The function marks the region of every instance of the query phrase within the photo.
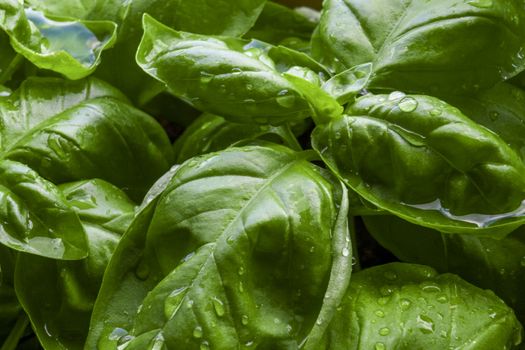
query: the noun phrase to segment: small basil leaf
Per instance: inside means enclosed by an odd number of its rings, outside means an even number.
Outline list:
[[[510,0],[500,1],[428,0],[327,0],[324,5],[320,24],[313,40],[313,56],[337,72],[341,72],[356,65],[373,62],[373,72],[368,86],[377,89],[389,89],[436,94],[468,94],[493,85],[517,74],[525,68],[525,38],[522,34],[525,30],[525,15],[520,1]]]
[[[266,4],[261,14],[258,18],[254,25],[244,37],[257,39],[266,42],[277,45],[289,38],[302,39],[308,42],[317,23],[315,18],[295,9],[291,9],[285,6],[269,1]]]
[[[330,124],[318,126],[313,135],[313,145],[330,168],[361,196],[381,208],[414,223],[446,232],[457,233],[461,232],[500,236],[507,234],[525,221],[522,203],[525,197],[525,166],[518,155],[497,135],[466,117],[457,109],[435,98],[427,96],[409,96],[396,92],[389,95],[368,95],[358,99],[347,111],[349,115],[333,120]]]
[[[229,38],[219,38],[174,31],[148,16],[144,16],[144,26],[145,33],[137,54],[137,62],[147,73],[166,84],[168,91],[200,110],[222,116],[230,121],[248,123],[256,122],[274,124],[303,119],[309,115],[308,104],[303,95],[281,74],[297,63],[315,63],[307,55],[284,48],[274,48],[261,42]]]
[[[454,234],[442,234],[437,231],[409,223],[393,216],[385,216],[380,218],[370,217],[364,218],[367,229],[379,243],[403,261],[428,265],[441,271],[454,273],[481,288],[491,289],[511,307],[515,310],[517,316],[521,322],[525,322],[525,299],[522,292],[522,287],[525,276],[525,226],[520,227],[502,240],[464,235]]]
[[[79,182],[65,184],[60,186],[66,198],[80,217],[87,236],[89,256],[84,260],[72,262],[53,260],[26,254],[20,254],[17,261],[15,276],[15,287],[20,302],[29,316],[36,334],[44,348],[53,349],[83,349],[85,339],[88,331],[91,312],[100,287],[106,266],[121,236],[129,225],[133,216],[135,206],[122,191],[108,183],[100,180],[88,180]]]
[[[0,220],[2,224],[0,228],[0,243],[19,251],[35,254],[55,259],[72,260],[83,259],[87,254],[87,245],[84,231],[80,223],[79,219],[56,186],[42,178],[32,170],[23,164],[3,159],[0,163]]]
[[[276,349],[296,348],[305,340],[305,349],[316,349],[348,284],[351,270],[351,248],[347,220],[348,202],[340,184],[324,177],[321,170],[303,159],[303,155],[281,146],[269,145],[235,148],[190,159],[169,175],[170,183],[137,215],[110,262],[95,309],[87,344],[88,348],[114,349],[123,344],[132,350],[154,345],[170,348],[198,349],[207,346],[211,348],[236,348],[246,346]]]
[[[62,74],[70,79],[79,79],[92,73],[100,62],[101,52],[113,45],[116,39],[116,26],[113,22],[101,21],[84,21],[49,18],[42,13],[31,9],[24,9],[23,4],[15,0],[0,0],[0,9],[4,14],[0,22],[0,28],[9,35],[13,49],[40,68],[52,70]]]
[[[513,311],[498,298],[493,292],[480,289],[451,274],[439,274],[432,268],[420,265],[393,263],[368,269],[354,274],[346,297],[331,326],[324,349],[339,350],[356,348],[357,343],[361,349],[459,349],[493,350],[491,349],[517,349],[522,339],[523,330]]]
[[[342,105],[343,105],[351,101],[367,86],[372,70],[372,65],[369,63],[365,63],[351,68],[336,75],[326,82],[322,87],[323,89],[333,97]]]
[[[301,150],[300,145],[288,126],[284,125],[278,126],[256,125],[239,124],[226,121],[224,118],[210,114],[205,113],[195,120],[176,141],[174,145],[174,149],[176,157],[175,163],[179,164],[195,156],[225,149],[241,142],[245,142],[251,140],[260,139],[284,144],[297,150]]]

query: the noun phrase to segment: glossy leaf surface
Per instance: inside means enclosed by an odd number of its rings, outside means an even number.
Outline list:
[[[324,3],[321,21],[313,41],[313,55],[338,73],[356,65],[372,62],[373,72],[369,85],[376,89],[394,89],[413,92],[434,93],[470,94],[481,88],[486,88],[515,75],[525,68],[525,38],[522,34],[525,30],[525,14],[522,10],[523,3],[518,0],[475,0],[471,1],[457,0],[373,0],[369,1],[353,0],[329,0]]]
[[[525,167],[520,157],[502,138],[463,115],[460,111],[433,97],[417,95],[410,96],[397,92],[388,95],[368,95],[359,99],[346,111],[348,115],[335,119],[329,124],[318,126],[313,135],[313,145],[331,169],[359,194],[377,206],[409,221],[446,232],[457,233],[461,232],[499,236],[509,233],[524,221],[522,203],[525,197]]]
[[[523,330],[512,310],[490,291],[482,290],[464,281],[456,275],[448,274],[439,275],[434,269],[420,265],[394,263],[363,270],[353,275],[349,290],[340,310],[333,322],[327,341],[327,349],[337,350],[360,349],[471,349],[482,350],[505,349],[516,349],[521,340]]]
[[[23,3],[15,0],[1,0],[0,5],[0,10],[3,14],[0,23],[0,28],[9,35],[11,44],[15,51],[22,55],[34,64],[40,68],[53,70],[71,79],[80,79],[92,73],[100,62],[100,58],[102,51],[112,46],[116,39],[116,26],[113,22],[101,21],[84,21],[48,18],[41,12],[30,9],[24,9]]]
[[[282,74],[296,66],[303,65],[303,70],[310,68],[313,79],[321,80],[316,74],[324,70],[306,55],[286,48],[273,47],[258,41],[249,41],[227,37],[217,38],[172,30],[146,15],[144,21],[145,34],[137,53],[137,62],[149,74],[165,84],[169,92],[201,110],[216,114],[235,122],[276,124],[284,122],[305,119],[309,114],[309,105],[302,93]]]
[[[295,348],[303,341],[305,349],[315,349],[347,286],[351,269],[351,247],[348,233],[346,193],[340,191],[340,185],[304,159],[304,155],[276,145],[235,148],[191,159],[171,174],[164,190],[143,207],[118,247],[109,266],[95,310],[87,346],[115,350],[119,344],[127,343],[127,349],[137,349],[157,345],[167,349],[238,348],[282,349]]]
[[[499,240],[461,235],[442,234],[434,230],[411,224],[398,218],[389,217],[368,217],[364,218],[367,227],[376,240],[403,261],[428,265],[433,267],[442,272],[451,272],[459,275],[466,280],[480,287],[492,290],[515,310],[517,316],[523,324],[525,320],[525,299],[522,292],[522,287],[525,276],[525,227],[521,226],[504,239]]]
[[[110,184],[100,180],[91,180],[64,184],[59,187],[80,218],[87,236],[89,256],[81,261],[68,262],[48,259],[28,254],[20,254],[17,261],[15,286],[18,297],[29,317],[41,343],[46,349],[82,349],[87,335],[92,309],[101,284],[106,266],[121,236],[129,225],[134,214],[135,205],[126,196],[123,192]]]

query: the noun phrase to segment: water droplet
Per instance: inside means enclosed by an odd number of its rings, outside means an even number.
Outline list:
[[[394,91],[396,92],[392,92],[388,97],[388,100],[393,101],[404,98],[406,95],[405,93],[398,91]]]
[[[152,342],[149,344],[147,348],[151,350],[159,350],[166,349],[165,344],[165,340],[161,332],[158,335],[153,338]]]
[[[412,304],[410,300],[404,298],[400,300],[399,303],[402,310],[407,310],[411,307],[411,303]]]
[[[203,336],[203,331],[202,327],[198,326],[194,328],[193,333],[193,337],[196,338],[202,338]]]
[[[496,121],[499,117],[499,112],[495,111],[491,111],[489,114],[489,119],[490,117],[491,121]]]
[[[521,264],[522,267],[525,267],[525,255],[521,260],[520,264]]]
[[[210,348],[208,341],[203,341],[200,345],[200,350],[209,350]]]
[[[288,93],[288,90],[282,90],[278,95],[276,99],[276,102],[281,106],[286,108],[290,108],[294,106],[296,101],[296,96]]]
[[[431,318],[425,315],[418,315],[417,319],[417,327],[422,333],[426,334],[430,334],[434,332],[434,326],[435,328],[434,322]]]
[[[239,74],[243,72],[241,68],[235,67],[236,68],[232,68],[231,70],[233,74]]]
[[[377,317],[384,318],[385,314],[383,311],[379,310],[375,311],[375,314]]]
[[[467,2],[467,3],[475,7],[482,8],[489,8],[493,6],[493,1],[491,0],[471,0]]]
[[[433,109],[429,112],[431,116],[435,116],[434,117],[438,116],[442,114],[442,110],[440,109],[437,108]]]
[[[169,294],[164,303],[164,311],[166,319],[170,320],[180,307],[182,301],[186,294],[187,287],[182,287],[175,290]]]
[[[390,334],[390,329],[386,327],[379,329],[379,334],[382,336],[386,336]]]
[[[226,240],[226,242],[230,245],[232,245],[235,241],[235,237],[233,236],[229,236]]]
[[[448,302],[448,300],[447,296],[443,295],[442,295],[438,297],[437,300],[438,302],[443,304]]]
[[[321,319],[317,319],[316,324],[320,326],[321,324],[322,326],[323,322]]]
[[[384,343],[378,342],[377,344],[376,342],[374,349],[377,350],[386,350],[386,347]]]
[[[215,297],[214,298],[213,296],[212,301],[216,315],[220,317],[224,316],[225,312],[225,310],[224,305],[222,301]]]
[[[254,345],[254,341],[249,341],[245,343],[245,346],[248,347],[252,347]]]
[[[397,274],[395,272],[389,271],[384,273],[384,277],[388,280],[392,281],[397,279]]]
[[[345,247],[342,251],[342,256],[347,257],[350,255],[350,251],[348,247]]]
[[[245,271],[244,267],[240,266],[242,267],[239,267],[238,272],[239,276],[240,276],[244,275]]]
[[[238,288],[239,292],[243,293],[244,291],[244,286],[242,281],[240,281],[238,285]]]
[[[242,315],[241,319],[241,323],[245,326],[248,325],[249,321],[249,319],[247,315]]]
[[[441,288],[436,284],[431,282],[425,282],[420,284],[420,286],[423,291],[429,293],[441,292]]]
[[[414,111],[418,107],[418,103],[414,98],[410,97],[407,97],[405,98],[399,102],[398,106],[402,112],[410,112]]]
[[[392,286],[382,286],[380,289],[380,293],[384,296],[388,296],[392,294],[394,290]]]
[[[315,251],[315,246],[311,246],[310,251],[309,249],[310,253],[314,253]]]

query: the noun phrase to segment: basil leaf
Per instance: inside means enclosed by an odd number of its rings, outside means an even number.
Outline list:
[[[79,182],[64,184],[60,188],[81,219],[88,241],[88,257],[84,260],[72,262],[53,260],[27,254],[20,254],[16,263],[15,286],[19,300],[30,318],[34,329],[42,345],[50,349],[82,349],[87,335],[92,309],[102,281],[103,273],[117,243],[133,218],[135,206],[122,191],[110,184],[100,180],[88,180]]]
[[[261,42],[222,37],[218,38],[183,32],[177,32],[161,24],[148,16],[144,16],[145,33],[137,53],[137,62],[146,72],[166,85],[169,92],[193,106],[203,111],[223,116],[231,121],[245,123],[253,122],[275,124],[304,119],[309,115],[309,106],[301,92],[281,74],[298,64],[305,65],[316,73],[322,73],[322,67],[305,55],[286,48],[274,48]]]
[[[347,222],[348,203],[339,183],[323,176],[320,169],[306,161],[303,154],[294,152],[282,146],[267,145],[235,148],[191,159],[170,174],[170,184],[142,209],[119,245],[109,265],[95,309],[87,348],[114,349],[124,344],[131,349],[155,346],[194,348],[235,348],[248,346],[276,349],[296,347],[305,342],[304,349],[316,349],[348,284],[351,268],[351,248]]]
[[[4,342],[15,323],[17,318],[22,311],[22,309],[19,303],[14,290],[14,284],[13,279],[16,256],[14,251],[0,244],[0,345]]]
[[[45,178],[55,183],[62,183],[84,179],[101,178],[123,189],[133,200],[140,201],[150,186],[171,164],[172,151],[167,137],[162,129],[152,118],[124,102],[123,95],[106,84],[94,79],[76,82],[71,82],[58,79],[34,79],[25,82],[17,92],[0,101],[0,118],[7,127],[2,130],[2,144],[0,148],[4,158],[19,161],[29,166]]]
[[[470,349],[482,350],[503,349],[516,349],[521,340],[523,329],[512,310],[490,291],[482,290],[464,281],[456,275],[448,274],[439,275],[434,269],[419,265],[394,263],[367,269],[354,274],[346,297],[332,324],[325,348],[335,350],[356,348],[356,344],[363,349]]]
[[[302,150],[289,126],[248,125],[229,122],[221,117],[205,113],[195,120],[176,141],[174,145],[174,149],[176,156],[176,163],[179,164],[195,156],[225,149],[232,146],[258,139],[260,140],[273,141],[276,143],[282,143],[297,150]]]
[[[347,0],[327,0],[324,5],[320,24],[313,39],[313,53],[315,58],[339,73],[356,65],[371,62],[373,66],[369,87],[376,89],[389,89],[436,94],[468,94],[493,85],[517,74],[525,68],[525,20],[521,2],[513,0],[498,1],[475,0],[471,1],[455,0],[373,0],[369,1]]]
[[[519,156],[500,137],[464,116],[460,111],[433,97],[415,95],[409,96],[396,92],[389,95],[367,95],[357,100],[347,111],[349,115],[337,119],[328,124],[318,126],[313,134],[313,146],[332,170],[360,195],[377,206],[411,222],[445,232],[458,233],[471,233],[479,235],[504,236],[523,223],[522,202],[525,197],[525,166]]]
[[[442,272],[449,272],[457,274],[466,280],[482,288],[491,289],[511,307],[513,308],[521,322],[525,322],[525,299],[522,292],[522,283],[525,277],[525,226],[520,227],[502,240],[488,238],[454,234],[442,234],[437,231],[411,224],[398,218],[389,216],[379,218],[369,217],[364,218],[367,229],[379,243],[403,261],[428,265]]]
[[[277,45],[288,39],[293,38],[299,40],[309,41],[317,23],[316,19],[296,9],[292,9],[277,3],[268,1],[254,25],[244,37],[257,39],[266,42]]]
[[[71,79],[80,79],[92,73],[100,62],[100,56],[102,51],[112,46],[116,39],[116,26],[113,22],[101,21],[89,21],[67,20],[63,18],[48,18],[43,13],[30,9],[24,9],[23,4],[16,0],[0,0],[0,9],[4,14],[0,22],[0,28],[9,35],[13,49],[40,68],[53,70]]]

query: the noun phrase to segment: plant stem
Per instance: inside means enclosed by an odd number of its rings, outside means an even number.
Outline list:
[[[16,350],[18,344],[20,339],[24,333],[26,328],[29,323],[28,317],[25,312],[22,312],[18,318],[16,322],[9,335],[0,349],[1,350]]]

